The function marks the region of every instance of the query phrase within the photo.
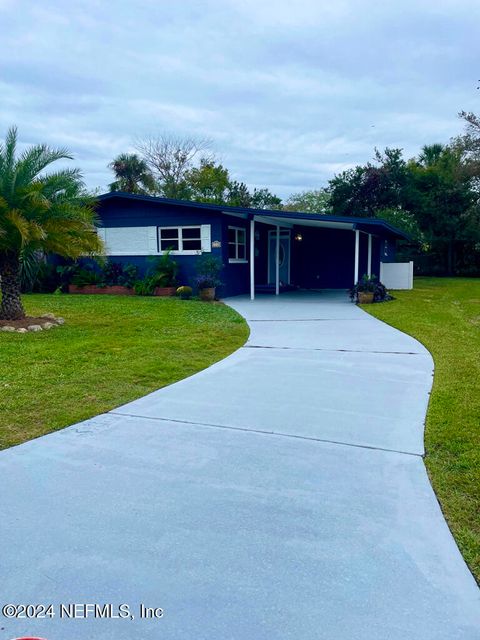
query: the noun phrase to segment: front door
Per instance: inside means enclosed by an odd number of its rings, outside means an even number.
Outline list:
[[[281,285],[285,285],[290,284],[290,231],[280,231],[279,262],[279,277]],[[269,231],[268,270],[268,284],[275,284],[276,276],[276,230]]]

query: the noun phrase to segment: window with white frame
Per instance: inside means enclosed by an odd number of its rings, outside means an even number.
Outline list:
[[[229,226],[228,229],[228,252],[229,262],[246,262],[246,232],[244,228]]]
[[[159,243],[159,248],[161,252],[169,249],[176,254],[196,254],[202,251],[202,226],[185,226],[181,227],[158,227]]]

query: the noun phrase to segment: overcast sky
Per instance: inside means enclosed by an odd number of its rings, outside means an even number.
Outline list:
[[[0,0],[0,136],[15,122],[23,144],[38,142],[68,146],[84,173],[88,187],[105,189],[112,178],[106,164],[118,153],[130,150],[135,136],[165,132],[211,137],[214,150],[236,178],[254,186],[266,186],[283,197],[300,190],[322,187],[337,171],[372,158],[374,147],[399,146],[410,157],[425,143],[446,141],[463,128],[455,114],[462,109],[480,112],[479,0],[220,0],[202,1],[188,0],[44,1]]]

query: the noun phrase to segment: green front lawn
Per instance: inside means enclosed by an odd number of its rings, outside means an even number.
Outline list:
[[[416,278],[414,291],[393,292],[397,300],[383,304],[367,305],[362,307],[376,317],[415,337],[427,347],[435,360],[435,377],[428,413],[425,433],[426,463],[430,478],[450,527],[465,558],[476,578],[480,581],[480,279],[448,278]]]
[[[31,316],[51,312],[66,319],[66,325],[39,333],[17,334],[0,332],[0,448],[11,446],[109,410],[159,388],[191,375],[226,356],[244,343],[248,334],[247,325],[237,313],[224,305],[164,298],[70,295],[29,295],[24,297],[27,313]]]

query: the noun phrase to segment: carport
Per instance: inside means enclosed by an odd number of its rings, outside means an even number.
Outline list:
[[[257,290],[270,290],[276,294],[293,286],[308,289],[349,288],[364,274],[380,276],[381,262],[393,263],[395,259],[396,240],[407,239],[406,234],[380,219],[342,217],[317,214],[276,212],[253,214],[250,218],[249,264],[250,268],[250,299],[254,299]]]

